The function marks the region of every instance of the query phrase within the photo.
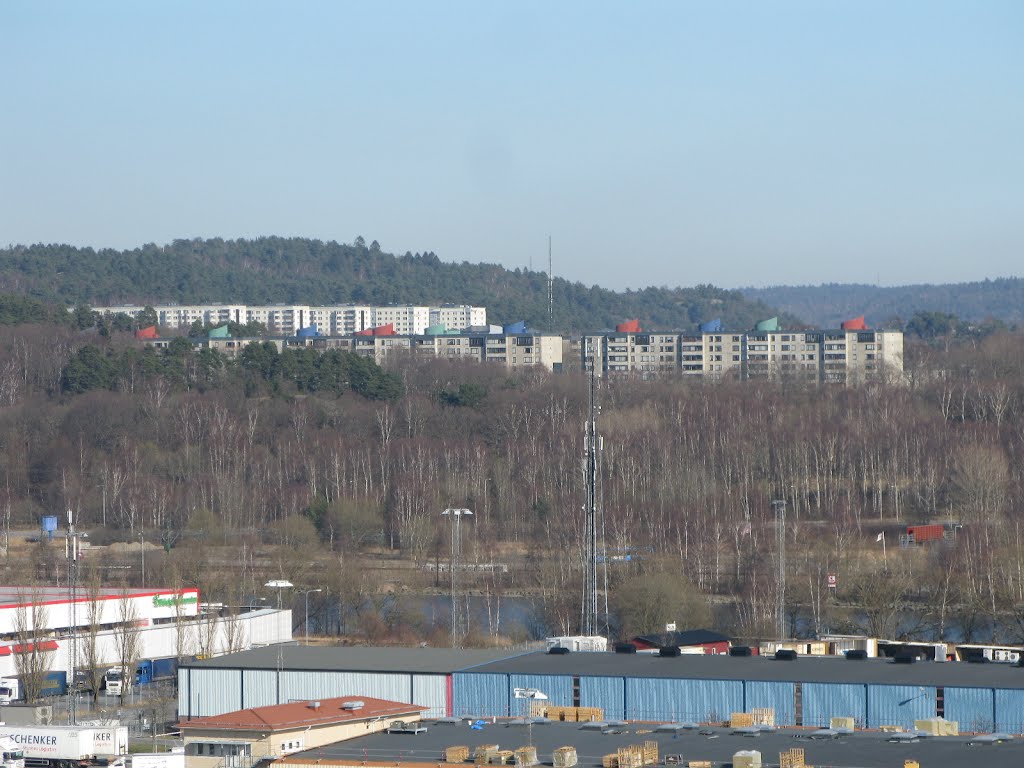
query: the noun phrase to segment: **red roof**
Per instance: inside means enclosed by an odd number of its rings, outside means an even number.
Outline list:
[[[139,330],[135,331],[135,337],[138,339],[156,339],[160,337],[156,326],[150,326]]]
[[[867,326],[865,322],[865,317],[862,315],[858,317],[848,320],[842,322],[841,326],[841,330],[867,330]]]
[[[617,325],[616,328],[616,332],[623,333],[639,333],[641,330],[638,319],[631,319]]]
[[[347,696],[343,697],[318,700],[319,706],[313,707],[314,701],[305,701],[240,710],[218,715],[179,721],[179,727],[191,729],[233,730],[246,731],[258,730],[284,731],[313,726],[332,725],[382,718],[395,718],[412,715],[421,715],[428,707],[366,697]],[[361,708],[347,709],[342,706],[351,702],[362,702]]]

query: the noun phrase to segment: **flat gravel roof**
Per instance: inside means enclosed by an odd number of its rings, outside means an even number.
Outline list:
[[[661,657],[649,654],[586,653],[553,654],[536,652],[477,665],[468,672],[478,673],[636,677],[649,678],[848,683],[898,684],[924,686],[1024,689],[1024,668],[1002,663],[933,662],[921,661],[911,664],[899,664],[887,659],[848,660],[844,657],[801,656],[792,661],[776,660],[772,657],[733,657],[725,655],[681,655],[677,657]]]
[[[328,671],[443,674],[508,657],[517,652],[509,649],[468,649],[346,646],[269,646],[253,650],[220,656],[215,658],[182,664],[182,668],[249,669],[299,671]]]
[[[604,755],[616,752],[617,748],[653,739],[659,743],[659,764],[665,765],[665,755],[680,755],[684,767],[689,760],[708,760],[717,765],[730,764],[735,753],[741,750],[759,750],[764,765],[779,765],[779,753],[794,747],[804,748],[807,765],[826,765],[838,768],[891,768],[903,765],[904,759],[914,759],[927,768],[960,768],[972,764],[995,768],[1024,766],[1024,740],[1018,738],[1008,743],[970,746],[968,737],[934,737],[910,743],[889,743],[889,735],[878,732],[859,732],[834,739],[809,739],[810,730],[784,729],[755,736],[734,735],[729,728],[704,729],[706,736],[695,730],[676,733],[642,732],[655,726],[633,724],[615,728],[613,733],[582,730],[576,723],[553,723],[533,726],[530,732],[524,724],[489,723],[480,730],[471,729],[466,721],[452,724],[424,721],[429,730],[421,734],[375,734],[289,756],[288,761],[344,760],[359,765],[363,760],[398,765],[411,762],[444,763],[443,752],[448,746],[465,745],[472,749],[483,744],[497,744],[499,748],[512,750],[532,742],[542,765],[552,766],[552,750],[564,746],[575,746],[581,768],[599,768]]]

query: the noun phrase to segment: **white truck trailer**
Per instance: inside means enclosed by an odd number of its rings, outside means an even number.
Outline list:
[[[90,766],[117,766],[123,768],[125,761],[125,754],[103,754],[103,750],[120,749],[119,742],[127,749],[127,728],[84,728],[73,726],[0,726],[0,739],[8,738],[23,751],[25,768],[86,768]],[[103,731],[123,731],[123,742],[119,734],[102,734]]]

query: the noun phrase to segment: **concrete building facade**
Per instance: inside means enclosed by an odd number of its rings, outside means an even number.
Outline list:
[[[301,329],[315,325],[320,334],[333,336],[343,336],[376,327],[392,324],[399,335],[421,335],[432,325],[442,324],[449,330],[462,330],[487,325],[487,308],[466,305],[412,306],[335,305],[331,306],[289,305],[204,304],[200,305],[153,305],[159,327],[171,330],[184,330],[196,322],[215,326],[230,322],[242,324],[257,322],[263,324],[271,334],[293,336]],[[93,307],[100,314],[123,314],[136,319],[146,308],[136,305]]]

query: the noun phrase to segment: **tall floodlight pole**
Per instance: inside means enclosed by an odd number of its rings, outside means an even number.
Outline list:
[[[598,567],[597,476],[602,440],[597,431],[597,417],[599,410],[596,398],[596,374],[595,367],[592,363],[590,371],[589,386],[589,415],[585,430],[585,470],[587,491],[585,532],[586,538],[586,570],[584,587],[583,626],[583,634],[590,636],[597,634],[598,620]]]
[[[461,627],[459,612],[457,585],[457,576],[458,564],[461,553],[461,517],[466,516],[472,516],[473,512],[468,509],[447,508],[442,512],[442,516],[448,516],[451,520],[451,556],[450,565],[451,587],[451,641],[453,649],[458,647],[458,640]]]
[[[785,597],[786,570],[785,563],[785,522],[786,500],[773,500],[772,505],[775,511],[776,521],[778,569],[777,584],[777,630],[779,640],[784,640],[786,636]]]
[[[76,682],[77,647],[77,598],[76,589],[77,583],[78,535],[74,529],[74,517],[72,509],[68,509],[67,514],[68,527],[66,548],[68,560],[70,600],[70,623],[71,629],[69,663],[68,712],[69,723],[74,726],[77,720],[75,692]]]
[[[321,593],[323,588],[316,588],[312,589],[303,590],[304,594],[305,602],[304,636],[304,644],[308,646],[309,634],[309,593]]]

